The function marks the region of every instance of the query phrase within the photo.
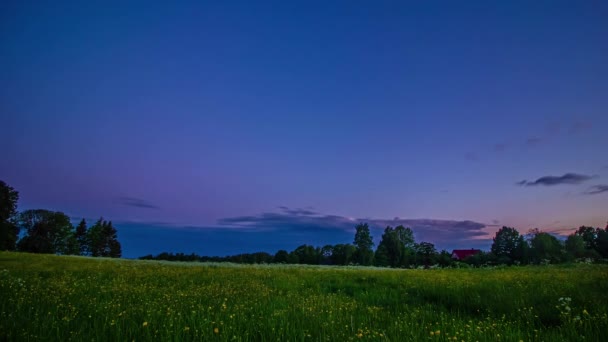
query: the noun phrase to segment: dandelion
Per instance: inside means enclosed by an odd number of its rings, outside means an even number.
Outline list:
[[[216,335],[217,334],[219,333],[219,328],[215,327],[213,331]]]
[[[441,331],[440,333],[440,330],[439,330],[435,331],[436,336],[437,335],[440,335]]]
[[[146,321],[144,321],[142,325],[143,327],[147,327],[148,326],[148,322]]]
[[[434,332],[432,330],[430,333],[431,336],[434,336]]]

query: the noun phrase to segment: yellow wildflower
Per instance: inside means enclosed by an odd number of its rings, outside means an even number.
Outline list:
[[[215,327],[217,328],[213,328],[215,329],[213,330],[215,334],[218,334],[219,332],[219,328]]]
[[[142,326],[145,327],[149,326],[148,325],[148,322],[146,321],[144,322],[143,322]]]

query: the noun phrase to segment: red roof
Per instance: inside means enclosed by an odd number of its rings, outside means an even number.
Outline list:
[[[476,254],[480,253],[481,251],[477,249],[466,249],[464,250],[453,250],[452,253],[452,258],[460,260],[466,259],[466,258]]]

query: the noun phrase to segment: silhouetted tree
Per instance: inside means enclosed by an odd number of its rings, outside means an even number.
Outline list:
[[[581,258],[586,257],[586,249],[585,242],[582,236],[574,234],[570,234],[567,238],[565,242],[565,249],[568,254],[570,259]]]
[[[410,228],[406,228],[400,225],[395,228],[388,226],[385,229],[375,255],[381,259],[375,263],[379,266],[385,266],[397,267],[406,266],[412,263],[415,253],[413,232]]]
[[[18,242],[18,249],[22,251],[37,253],[66,254],[78,254],[75,242],[73,227],[68,216],[61,212],[56,212],[40,209],[36,210],[28,210],[19,214],[19,226],[26,230],[26,235]]]
[[[495,235],[491,249],[492,253],[498,258],[500,263],[506,263],[510,264],[517,261],[521,261],[524,248],[525,240],[521,237],[519,232],[514,228],[503,226]]]
[[[88,231],[87,238],[91,255],[95,257],[110,257],[117,258],[121,257],[121,245],[117,238],[117,230],[113,227],[111,222],[104,221],[101,217]]]
[[[418,264],[425,265],[423,266],[428,267],[436,262],[437,258],[437,253],[435,247],[432,243],[426,242],[422,242],[416,245],[416,257],[418,261]]]
[[[354,261],[354,257],[356,252],[356,246],[349,244],[338,244],[333,246],[332,250],[331,263],[334,265],[349,265]]]
[[[19,228],[15,221],[17,213],[17,204],[19,196],[18,192],[1,180],[0,181],[0,250],[15,250],[19,232]]]
[[[530,245],[532,254],[532,259],[538,263],[546,260],[552,263],[560,263],[564,258],[564,251],[561,242],[554,236],[548,233],[536,229],[531,232],[532,237],[530,241]]]
[[[363,265],[371,265],[374,257],[373,246],[374,246],[373,239],[371,235],[369,227],[366,223],[364,225],[363,223],[356,226],[356,231],[354,241],[354,245],[356,246],[356,250],[354,258],[354,262]]]
[[[78,246],[79,254],[85,256],[90,254],[89,251],[89,245],[87,233],[88,233],[87,227],[85,219],[82,219],[77,227],[76,226],[75,236]]]
[[[586,226],[581,226],[576,230],[575,234],[581,236],[585,242],[585,247],[586,249],[595,250],[597,246],[597,231],[595,228]]]
[[[278,250],[273,259],[273,262],[276,263],[287,263],[289,255],[289,253],[285,250]]]

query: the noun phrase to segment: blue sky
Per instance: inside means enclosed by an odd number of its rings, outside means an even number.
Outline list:
[[[377,244],[384,224],[407,222],[418,236],[443,248],[489,246],[488,240],[501,225],[513,226],[524,232],[533,227],[564,234],[581,225],[605,226],[608,204],[608,133],[608,44],[608,5],[603,2],[546,1],[304,2],[176,2],[171,4],[144,2],[44,2],[4,1],[0,6],[0,110],[3,124],[0,140],[5,152],[0,168],[0,177],[21,192],[20,209],[45,208],[63,211],[74,217],[104,217],[116,223],[128,257],[166,250],[218,254],[296,247],[300,243],[318,244],[351,242],[356,221],[370,221]]]

